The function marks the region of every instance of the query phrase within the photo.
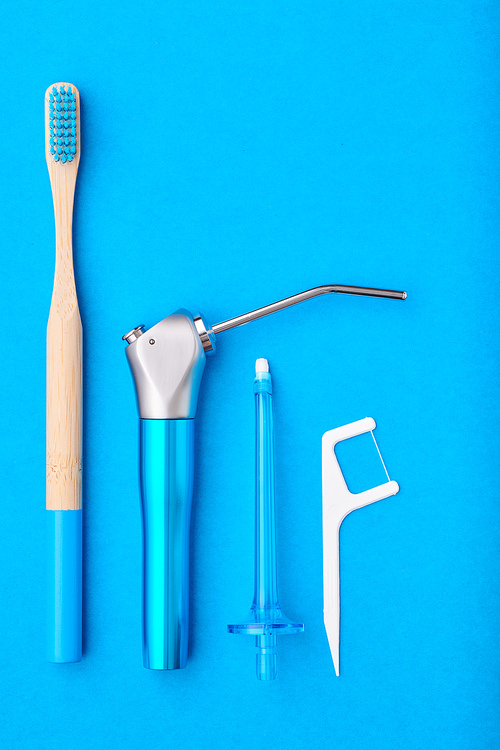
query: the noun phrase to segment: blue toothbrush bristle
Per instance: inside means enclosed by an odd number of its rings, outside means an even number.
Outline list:
[[[76,153],[78,136],[76,124],[76,98],[71,86],[62,85],[58,87],[53,86],[49,97],[49,116],[50,152],[53,157],[54,162],[66,163],[74,160]]]

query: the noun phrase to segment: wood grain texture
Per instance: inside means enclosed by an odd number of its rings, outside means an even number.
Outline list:
[[[56,163],[50,153],[49,134],[49,98],[52,86],[45,93],[45,135],[46,157],[53,197],[55,220],[56,254],[54,283],[47,332],[47,386],[46,449],[47,472],[46,493],[46,508],[52,510],[75,510],[81,508],[82,444],[82,327],[78,305],[73,265],[72,232],[72,223],[74,196],[81,146],[80,111],[80,99],[78,90],[71,84],[60,82],[52,85],[71,85],[75,94],[76,116],[77,150],[73,162]]]

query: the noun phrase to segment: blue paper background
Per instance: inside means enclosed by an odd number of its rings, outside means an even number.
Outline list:
[[[8,0],[0,8],[3,169],[1,178],[2,472],[0,571],[0,747],[5,748],[298,748],[480,750],[499,747],[499,738],[498,405],[498,4],[487,0],[286,2],[34,2]],[[142,669],[140,647],[140,521],[137,479],[137,413],[121,335],[139,323],[153,324],[180,306],[201,311],[213,323],[323,282],[407,289],[407,303],[336,296],[323,298],[219,337],[217,354],[208,362],[198,414],[196,495],[193,518],[191,655],[187,670],[160,674]],[[81,89],[83,142],[74,225],[76,272],[85,336],[85,656],[81,664],[59,666],[44,662],[45,329],[52,287],[54,243],[52,202],[43,149],[43,92],[56,80],[71,80]],[[251,640],[225,634],[226,624],[241,617],[251,603],[253,579],[253,362],[260,355],[271,361],[275,390],[279,586],[284,612],[305,622],[305,633],[279,641],[277,682],[257,683]],[[377,442],[401,494],[352,514],[342,526],[342,615],[341,678],[334,674],[322,621],[321,436],[325,430],[369,415],[377,419]],[[378,472],[362,472],[374,450],[361,442],[343,457],[352,482],[364,488],[381,480]]]

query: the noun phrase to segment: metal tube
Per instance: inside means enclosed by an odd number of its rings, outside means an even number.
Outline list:
[[[215,335],[235,327],[243,325],[247,323],[320,295],[330,293],[335,293],[405,300],[407,296],[406,291],[400,291],[352,286],[340,285],[324,285],[308,290],[255,310],[220,323],[213,326],[212,330]]]

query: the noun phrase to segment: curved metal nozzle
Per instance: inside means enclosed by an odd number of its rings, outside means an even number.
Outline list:
[[[400,291],[352,286],[340,285],[325,285],[311,289],[276,302],[228,320],[215,325],[212,328],[213,333],[217,334],[260,318],[320,295],[330,293],[335,293],[405,300],[407,296],[406,291]]]

